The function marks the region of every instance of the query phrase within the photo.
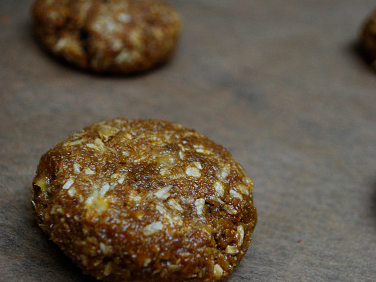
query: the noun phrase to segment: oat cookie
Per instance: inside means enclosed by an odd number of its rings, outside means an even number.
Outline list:
[[[178,13],[166,4],[157,0],[36,0],[32,12],[36,36],[44,47],[52,54],[63,59],[80,68],[99,73],[128,74],[148,70],[169,59],[173,54],[177,44],[181,23]]]
[[[253,203],[253,183],[244,170],[232,157],[226,149],[193,130],[188,129],[178,124],[164,121],[117,119],[94,124],[70,137],[43,155],[38,166],[32,189],[32,204],[38,224],[48,235],[84,272],[104,281],[225,281],[238,264],[248,248],[257,219],[256,210]]]
[[[376,68],[376,9],[371,16],[366,20],[365,24],[362,29],[360,39],[360,44],[362,49],[365,53],[365,54],[371,62],[374,67]]]

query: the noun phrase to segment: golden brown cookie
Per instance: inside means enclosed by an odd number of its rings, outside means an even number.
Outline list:
[[[93,124],[59,144],[42,156],[33,182],[32,203],[38,224],[84,272],[104,281],[225,281],[238,264],[248,248],[257,219],[256,210],[253,203],[253,183],[244,170],[232,157],[226,149],[193,130],[174,123],[154,120],[136,120],[116,119],[110,121]]]
[[[33,10],[34,25],[36,36],[44,47],[52,54],[63,59],[80,68],[98,73],[127,74],[148,70],[169,59],[173,54],[177,44],[181,23],[178,13],[166,4],[157,0],[37,0],[34,5]]]
[[[362,29],[360,39],[360,44],[362,49],[367,57],[371,62],[372,65],[376,67],[376,9],[371,16],[366,20],[365,24]]]

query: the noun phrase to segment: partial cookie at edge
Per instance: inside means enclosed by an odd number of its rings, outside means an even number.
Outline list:
[[[360,46],[365,55],[372,65],[376,70],[376,9],[367,20],[366,20],[364,25],[361,30],[360,41]]]

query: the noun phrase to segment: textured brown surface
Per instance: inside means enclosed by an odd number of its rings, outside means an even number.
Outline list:
[[[375,2],[370,0],[265,1],[179,0],[169,2],[182,14],[184,27],[178,51],[170,64],[146,75],[126,78],[97,77],[73,70],[47,57],[31,36],[30,13],[31,1],[6,1],[0,1],[0,190],[0,279],[7,281],[94,281],[84,275],[48,240],[31,219],[30,187],[40,156],[70,134],[91,123],[120,116],[135,118],[155,118],[177,122],[197,130],[228,149],[254,180],[259,220],[252,238],[251,248],[228,281],[374,281],[376,264],[376,75],[356,51],[360,28],[375,8]]]
[[[88,274],[104,281],[225,281],[243,257],[251,241],[251,235],[257,220],[256,210],[253,204],[253,183],[241,166],[234,160],[226,149],[195,131],[175,123],[146,119],[119,119],[96,123],[75,134],[44,154],[41,158],[33,185],[33,198],[34,214],[40,226],[61,249]]]
[[[145,71],[155,67],[169,59],[175,51],[180,31],[181,24],[179,15],[173,8],[158,0],[110,0],[106,1],[98,0],[36,0],[33,6],[32,12],[35,34],[45,49],[52,54],[82,69],[98,73],[127,74]]]

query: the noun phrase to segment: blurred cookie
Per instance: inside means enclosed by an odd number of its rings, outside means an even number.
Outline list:
[[[374,11],[372,15],[367,19],[362,29],[360,39],[360,44],[362,49],[369,60],[371,61],[372,65],[376,67],[376,11]]]
[[[235,161],[226,149],[193,130],[188,129],[178,124],[154,120],[136,120],[117,119],[94,124],[62,142],[42,156],[33,182],[32,201],[36,218],[40,226],[83,271],[103,281],[225,281],[238,264],[247,250],[257,219],[256,210],[253,203],[253,183],[239,164]]]
[[[179,14],[166,4],[156,0],[37,0],[33,8],[34,28],[37,37],[43,46],[51,53],[82,69],[99,73],[126,74],[135,73],[148,70],[168,60],[174,53],[178,40],[181,24]]]

